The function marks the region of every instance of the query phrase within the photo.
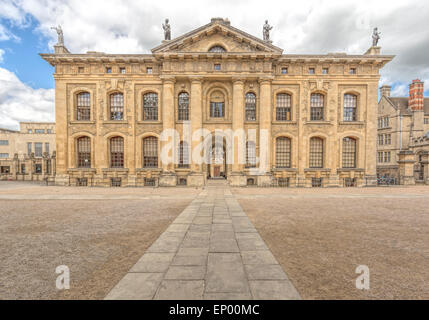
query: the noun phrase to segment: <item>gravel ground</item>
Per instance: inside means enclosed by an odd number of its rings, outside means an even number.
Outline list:
[[[25,195],[29,196],[32,200],[0,200],[0,299],[103,299],[106,295],[136,262],[148,248],[200,191],[193,189],[104,189],[41,187],[36,185],[8,184],[0,183],[0,195],[8,194],[11,199]],[[71,288],[66,291],[58,291],[55,286],[56,277],[55,268],[60,265],[66,265],[70,268]],[[53,198],[53,200],[34,200],[34,195]],[[73,195],[74,200],[61,200],[64,195]],[[117,197],[128,197],[145,200],[122,200]],[[98,200],[79,200],[79,197],[91,198],[91,195]]]
[[[394,188],[334,189],[268,189],[250,188],[232,189],[234,194],[304,299],[429,299],[429,187],[396,187]],[[367,265],[370,270],[370,291],[356,290],[355,281],[358,276],[355,272],[358,265]]]

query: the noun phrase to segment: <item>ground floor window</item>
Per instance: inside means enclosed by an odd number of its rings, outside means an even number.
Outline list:
[[[279,178],[278,181],[278,186],[281,187],[289,187],[289,182],[290,182],[289,178]]]
[[[10,166],[1,166],[0,168],[0,172],[3,174],[9,174],[10,172]]]
[[[42,174],[42,164],[35,164],[34,171],[35,174]]]
[[[344,181],[344,187],[356,187],[356,178],[345,178]]]
[[[153,178],[144,178],[144,186],[155,187],[156,183],[155,179]]]
[[[178,183],[176,183],[180,186],[186,186],[187,184],[187,179],[185,178],[178,178]]]
[[[85,187],[88,186],[88,179],[86,178],[77,178],[77,186],[81,187]]]
[[[248,178],[247,181],[247,185],[250,186],[254,186],[256,185],[256,181],[255,178]]]
[[[120,178],[111,178],[111,186],[114,187],[121,187],[122,183],[122,179]]]
[[[322,187],[322,182],[323,182],[322,178],[312,178],[312,187],[314,188],[318,188]]]

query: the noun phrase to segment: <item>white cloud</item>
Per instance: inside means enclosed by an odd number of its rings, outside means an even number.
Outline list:
[[[14,129],[18,129],[19,121],[54,121],[54,89],[34,89],[23,83],[17,78],[15,74],[3,68],[0,68],[0,127]]]
[[[0,62],[1,64],[4,60],[3,56],[5,52],[3,49],[0,49]]]

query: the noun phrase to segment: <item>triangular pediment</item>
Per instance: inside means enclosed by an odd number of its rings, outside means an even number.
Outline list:
[[[231,26],[228,20],[218,18],[212,20],[212,22],[172,40],[164,41],[162,45],[152,49],[152,53],[185,52],[208,52],[214,46],[221,46],[229,53],[280,53],[284,50],[272,45],[270,41],[264,41],[238,29]]]

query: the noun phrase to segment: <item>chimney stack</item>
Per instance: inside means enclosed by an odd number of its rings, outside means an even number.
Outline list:
[[[390,97],[391,91],[391,86],[385,85],[381,87],[380,90],[381,97],[385,96],[386,97]]]
[[[418,79],[414,80],[413,80],[412,84],[409,85],[409,102],[408,106],[411,111],[423,111],[424,105],[424,83]]]

